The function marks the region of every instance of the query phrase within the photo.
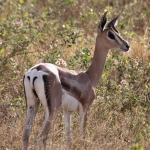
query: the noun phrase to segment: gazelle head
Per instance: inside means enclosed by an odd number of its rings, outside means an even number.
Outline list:
[[[121,13],[111,21],[106,25],[108,26],[105,26],[107,21],[106,14],[107,16],[107,12],[105,12],[101,19],[99,24],[98,27],[98,36],[101,41],[98,42],[102,42],[104,47],[107,49],[118,49],[123,51],[126,52],[130,50],[130,46],[128,42],[123,39],[120,35],[119,31],[116,29],[117,23],[118,25],[118,20]]]

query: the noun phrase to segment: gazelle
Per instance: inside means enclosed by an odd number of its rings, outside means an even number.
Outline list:
[[[45,112],[45,119],[39,136],[40,150],[46,149],[46,142],[48,134],[51,128],[56,116],[59,109],[62,108],[64,112],[64,121],[66,133],[66,137],[67,145],[68,149],[71,149],[72,142],[71,135],[71,129],[70,125],[71,119],[71,112],[78,111],[80,115],[80,135],[82,140],[84,137],[85,129],[87,118],[87,113],[95,97],[95,88],[99,81],[103,71],[106,60],[107,55],[110,49],[117,49],[121,50],[125,52],[129,51],[130,46],[129,46],[128,42],[123,39],[120,34],[115,27],[116,27],[120,14],[116,17],[105,27],[107,20],[106,16],[107,12],[105,12],[100,21],[98,28],[98,33],[96,39],[95,49],[94,54],[91,65],[86,72],[79,72],[65,69],[49,63],[41,63],[36,65],[30,69],[25,73],[24,80],[24,87],[26,99],[27,109],[27,116],[23,134],[23,150],[28,150],[28,145],[29,137],[31,130],[36,114],[38,110],[39,103],[41,102],[44,108]]]

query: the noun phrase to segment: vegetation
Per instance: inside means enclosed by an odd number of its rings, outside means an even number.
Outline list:
[[[95,41],[97,24],[103,13],[108,9],[108,16],[109,20],[119,13],[123,9],[123,13],[120,18],[120,22],[118,28],[124,38],[131,42],[131,51],[127,54],[117,51],[113,51],[109,54],[103,75],[97,90],[97,96],[91,108],[88,119],[88,124],[86,130],[86,146],[82,149],[93,150],[146,150],[150,149],[150,39],[149,41],[150,33],[150,0],[100,0],[62,0],[64,1],[54,0],[0,0],[0,149],[5,150],[21,150],[22,131],[25,123],[25,101],[22,80],[25,72],[32,66],[39,62],[51,62],[70,69],[82,70],[86,70],[91,62]],[[62,111],[58,115],[54,129],[49,136],[47,149],[54,149],[62,150],[66,149],[64,129],[62,119]],[[34,150],[38,149],[38,142],[37,137],[44,118],[44,113],[41,107],[36,118],[32,133],[30,139],[30,149]],[[75,113],[73,117],[73,150],[79,149],[78,118],[78,114]]]

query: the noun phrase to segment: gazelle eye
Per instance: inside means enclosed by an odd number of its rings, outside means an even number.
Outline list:
[[[114,40],[115,38],[114,34],[109,31],[108,34],[108,36],[109,38]]]

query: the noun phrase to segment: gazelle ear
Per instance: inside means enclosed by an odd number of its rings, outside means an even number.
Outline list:
[[[98,33],[100,34],[102,32],[107,21],[106,14],[107,14],[107,10],[102,17],[98,26]]]
[[[110,22],[108,23],[107,28],[116,27],[118,23],[118,20],[123,10],[122,9],[121,13]]]

